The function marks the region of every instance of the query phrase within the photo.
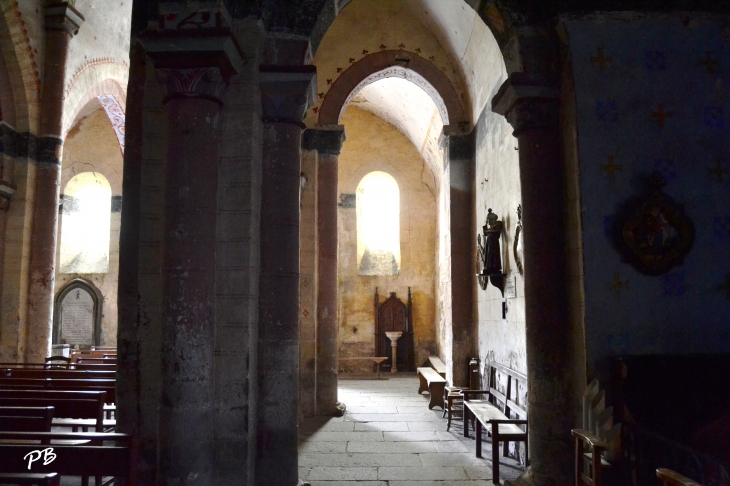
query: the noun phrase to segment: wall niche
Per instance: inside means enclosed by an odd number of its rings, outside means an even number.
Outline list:
[[[92,346],[99,346],[101,338],[101,316],[103,305],[103,294],[90,282],[79,278],[71,281],[61,288],[55,297],[54,310],[53,344],[67,344],[80,349],[86,349]]]

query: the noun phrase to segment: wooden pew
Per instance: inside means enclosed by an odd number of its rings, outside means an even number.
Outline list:
[[[71,379],[116,379],[116,371],[104,371],[67,369],[37,369],[15,368],[0,368],[0,378],[35,378],[40,379],[44,378]]]
[[[443,402],[444,388],[446,385],[446,380],[442,377],[433,369],[429,367],[420,367],[416,369],[419,379],[419,388],[418,393],[421,394],[425,391],[430,392],[429,410],[436,406],[443,407]]]
[[[436,356],[429,356],[428,360],[430,365],[442,378],[446,378],[446,366],[440,358]]]
[[[50,406],[46,407],[0,407],[0,431],[9,432],[18,432],[22,431],[35,432],[50,432],[54,413],[54,407]]]
[[[492,459],[493,483],[499,484],[499,443],[504,441],[503,455],[508,455],[508,442],[523,442],[527,448],[528,432],[527,412],[524,406],[517,403],[512,399],[514,390],[518,390],[518,383],[525,384],[527,376],[491,361],[488,377],[489,385],[488,390],[463,390],[464,399],[464,437],[469,437],[469,421],[472,416],[476,419],[476,456],[481,457],[481,434],[483,426],[492,435]],[[497,389],[496,377],[498,372],[507,376],[507,383],[504,394]],[[481,395],[485,395],[486,399],[478,399],[472,398]],[[518,415],[518,419],[511,418],[512,414]],[[525,448],[525,459],[527,463],[527,452]],[[523,431],[521,426],[526,427]]]
[[[63,390],[95,390],[107,392],[106,403],[115,403],[115,390],[116,380],[112,379],[96,379],[92,378],[86,379],[46,378],[14,378],[0,377],[0,389],[7,389],[11,387],[22,387],[48,389]]]
[[[116,371],[116,363],[110,364],[102,364],[82,362],[83,363],[77,363],[72,365],[72,368],[78,370],[84,370],[93,371],[91,370],[100,371]]]
[[[34,407],[41,406],[54,406],[54,414],[53,425],[76,428],[83,428],[94,427],[97,432],[103,432],[105,425],[109,427],[115,426],[115,422],[109,421],[105,424],[104,417],[104,405],[106,392],[102,391],[68,391],[46,390],[6,390],[0,389],[0,406]]]
[[[87,364],[110,365],[116,365],[117,360],[114,358],[90,357],[78,357],[75,362],[77,365],[82,363]]]
[[[122,434],[78,433],[56,433],[0,432],[0,455],[3,459],[0,463],[0,483],[4,483],[5,475],[48,474],[56,473],[61,476],[112,476],[122,479],[123,486],[135,486],[136,482],[134,467],[136,456],[136,444],[130,435]],[[31,463],[29,473],[27,455],[41,448],[41,444],[49,441],[56,458],[46,464],[41,459]],[[86,442],[82,445],[70,445],[58,441],[81,440]],[[26,481],[19,484],[39,484]],[[106,445],[114,441],[117,445]],[[27,442],[35,440],[36,444]]]

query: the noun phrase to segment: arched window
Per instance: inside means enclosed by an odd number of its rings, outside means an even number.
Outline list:
[[[357,236],[357,250],[358,274],[363,275],[380,275],[385,276],[396,275],[400,274],[400,223],[399,188],[394,178],[387,173],[376,171],[368,174],[361,180],[358,186],[356,196]]]
[[[111,201],[112,192],[109,183],[103,175],[93,172],[87,172],[76,175],[68,182],[64,190],[62,220],[60,260],[60,272],[87,274],[108,272],[109,264]]]

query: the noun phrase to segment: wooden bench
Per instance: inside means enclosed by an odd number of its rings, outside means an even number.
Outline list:
[[[134,471],[136,455],[136,445],[131,436],[125,434],[71,433],[0,432],[0,455],[3,459],[0,463],[0,483],[4,483],[6,478],[5,474],[12,475],[7,481],[13,484],[44,484],[30,481],[26,474],[47,475],[55,473],[61,476],[111,476],[124,479],[123,486],[134,486],[136,482]],[[42,444],[50,442],[55,459],[47,464],[40,460],[33,462],[29,472],[27,455],[34,451],[45,448]],[[84,440],[84,445],[68,445],[68,440]],[[112,441],[116,445],[107,445]]]
[[[418,393],[421,394],[425,391],[428,391],[430,395],[430,399],[428,407],[430,411],[435,405],[443,408],[443,399],[444,391],[447,381],[432,368],[428,367],[420,367],[416,369],[419,379],[419,388]]]
[[[440,358],[436,356],[429,356],[428,361],[431,366],[442,378],[446,378],[446,366]]]
[[[338,358],[339,361],[343,361],[366,360],[370,360],[374,362],[377,366],[377,379],[380,380],[380,364],[384,361],[390,358],[387,357],[350,357],[346,358]]]
[[[527,451],[528,429],[527,412],[523,405],[519,404],[513,399],[519,383],[526,384],[526,376],[491,361],[488,378],[489,384],[488,390],[463,390],[464,399],[464,436],[469,438],[469,420],[473,417],[476,422],[476,457],[482,457],[482,428],[486,429],[492,437],[492,464],[493,480],[494,484],[499,484],[499,454],[500,442],[504,442],[503,455],[507,456],[509,442],[523,442],[525,446],[525,462],[527,462]],[[496,378],[498,374],[504,374],[507,378],[505,393],[500,392],[497,388],[498,384]],[[472,398],[481,395],[486,395],[485,399],[476,399]],[[512,414],[518,415],[517,419],[511,418]]]

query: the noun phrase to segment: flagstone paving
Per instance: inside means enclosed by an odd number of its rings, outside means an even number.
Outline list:
[[[418,379],[414,374],[402,373],[384,380],[352,379],[340,375],[338,400],[346,404],[347,411],[344,417],[313,418],[305,420],[300,429],[299,461],[300,478],[314,486],[495,486],[491,479],[491,445],[486,439],[483,444],[483,458],[475,458],[475,440],[463,437],[463,426],[461,420],[453,421],[450,431],[446,432],[446,422],[440,409],[428,410],[428,395],[418,396]],[[500,458],[500,480],[513,479],[524,471],[515,460]]]

